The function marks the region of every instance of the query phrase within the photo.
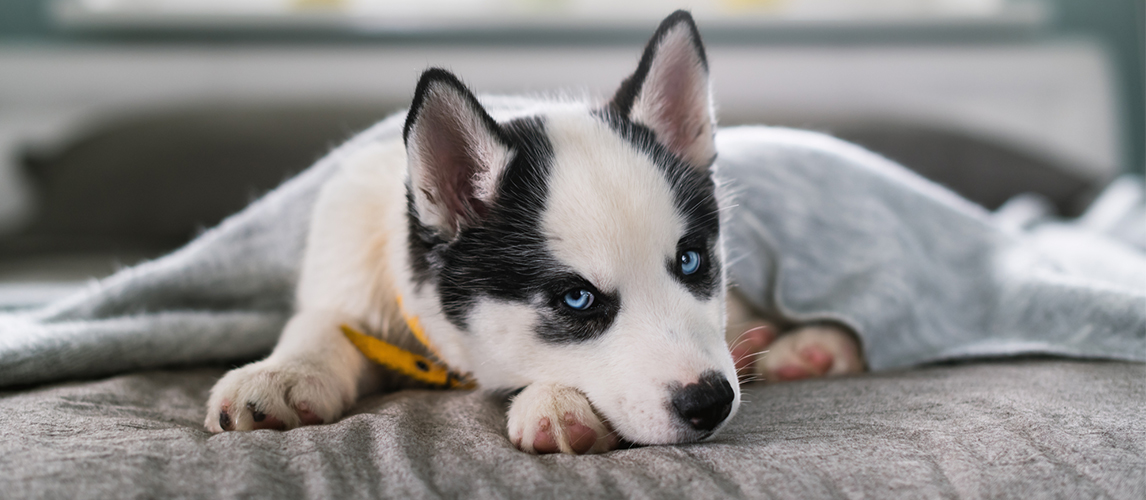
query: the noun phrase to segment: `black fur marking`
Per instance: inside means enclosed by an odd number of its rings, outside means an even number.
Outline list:
[[[681,23],[685,23],[689,29],[692,43],[698,54],[704,70],[708,71],[706,54],[701,39],[699,31],[690,13],[683,10],[677,10],[662,21],[658,28],[646,46],[635,73],[622,82],[610,105],[621,116],[629,116],[633,105],[641,90],[647,77],[658,48],[667,33]]]
[[[711,299],[719,290],[722,265],[717,252],[719,233],[719,207],[716,197],[716,187],[711,175],[711,165],[693,166],[673,154],[662,144],[658,142],[653,131],[618,114],[614,109],[608,107],[594,114],[604,120],[612,129],[645,154],[660,168],[672,188],[676,208],[686,223],[684,234],[678,243],[677,253],[669,258],[666,264],[668,271],[674,276],[695,296],[703,300]],[[679,255],[688,250],[696,250],[701,254],[702,262],[701,268],[693,275],[684,275],[679,269]]]
[[[537,329],[539,337],[553,343],[588,341],[601,335],[612,323],[620,306],[620,299],[615,292],[599,289],[561,264],[548,250],[545,236],[540,232],[554,152],[541,118],[518,118],[501,126],[508,144],[515,153],[511,162],[502,173],[495,201],[479,223],[462,229],[454,239],[448,242],[418,220],[412,197],[408,194],[411,263],[418,286],[430,283],[436,285],[444,314],[448,320],[462,331],[467,331],[466,319],[480,298],[527,304],[542,312]],[[596,295],[596,304],[585,311],[574,311],[563,304],[564,293],[576,288],[586,288]]]
[[[252,413],[252,417],[253,421],[257,423],[266,420],[266,414],[258,410],[254,402],[248,402],[246,406],[248,410]]]
[[[550,313],[536,329],[541,338],[552,341],[586,341],[598,337],[611,325],[620,309],[620,299],[618,295],[603,292],[579,276],[569,272],[564,278],[553,282],[547,288],[551,300],[546,305]],[[574,310],[564,304],[564,296],[569,290],[585,289],[590,291],[595,297],[594,303],[587,309],[583,311]]]

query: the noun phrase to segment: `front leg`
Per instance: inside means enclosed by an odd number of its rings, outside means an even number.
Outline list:
[[[211,389],[205,426],[211,432],[263,429],[291,429],[299,426],[333,422],[355,402],[367,379],[367,361],[341,333],[339,326],[351,320],[345,315],[330,311],[303,311],[297,313],[287,324],[272,354],[267,358],[230,371]]]
[[[840,326],[829,324],[813,324],[803,325],[782,334],[777,325],[759,316],[734,291],[728,294],[728,319],[726,337],[739,374],[742,381],[765,380],[770,382],[798,380],[807,378],[858,373],[865,371],[861,348],[855,336]]]
[[[757,362],[756,371],[769,381],[787,381],[824,376],[846,375],[865,371],[859,345],[852,334],[837,326],[826,324],[814,324],[798,328],[781,336],[769,346],[769,350]]]
[[[550,383],[536,383],[528,386],[513,398],[508,413],[508,431],[511,441],[522,451],[541,454],[561,452],[571,454],[599,453],[615,449],[618,443],[618,437],[594,411],[584,394],[572,388]]]

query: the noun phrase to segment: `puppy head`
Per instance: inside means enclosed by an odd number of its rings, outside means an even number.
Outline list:
[[[740,401],[733,363],[724,342],[724,278],[718,202],[711,173],[715,153],[706,59],[696,28],[689,14],[679,11],[664,21],[648,45],[637,69],[604,108],[570,103],[554,105],[539,114],[495,121],[456,77],[436,68],[423,74],[404,130],[409,164],[410,261],[416,287],[417,313],[450,362],[473,372],[485,387],[515,388],[535,382],[552,382],[580,389],[624,439],[647,444],[692,441],[712,435],[735,411]]]

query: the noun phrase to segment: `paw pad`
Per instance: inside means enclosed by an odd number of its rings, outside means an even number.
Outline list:
[[[528,387],[515,397],[509,411],[508,427],[512,442],[519,450],[540,454],[559,453],[580,454],[605,452],[616,448],[618,440],[605,421],[596,414],[584,394],[574,389],[553,384],[535,384]]]

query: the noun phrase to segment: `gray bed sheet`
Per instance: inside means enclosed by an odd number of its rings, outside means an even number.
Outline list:
[[[509,498],[1084,498],[1146,498],[1146,366],[1135,363],[1030,359],[942,366],[833,379],[746,386],[744,407],[727,429],[713,441],[699,444],[623,449],[596,456],[530,455],[515,450],[505,436],[504,402],[494,396],[458,391],[407,391],[366,397],[348,416],[335,424],[280,431],[208,434],[201,425],[208,390],[224,368],[206,368],[143,372],[96,381],[70,382],[0,393],[0,496],[7,498]]]

